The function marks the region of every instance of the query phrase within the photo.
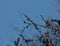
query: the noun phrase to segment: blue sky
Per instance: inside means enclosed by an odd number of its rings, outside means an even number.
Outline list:
[[[33,20],[38,23],[38,22],[43,24],[43,21],[41,21],[39,15],[41,14],[42,15],[47,19],[55,18],[58,19],[56,18],[60,19],[59,17],[59,13],[57,12],[55,11],[57,11],[56,7],[53,6],[51,2],[53,1],[51,0],[0,0],[0,46],[4,46],[8,43],[13,44],[11,43],[13,39],[18,38],[15,36],[18,36],[18,32],[17,32],[12,28],[11,28],[10,24],[14,25],[14,26],[19,28],[21,30],[23,26],[21,20],[20,19],[19,12],[20,10],[25,12],[31,19],[32,17],[32,21]],[[59,1],[60,0],[58,0],[58,1]],[[55,0],[55,2],[56,2],[56,1]],[[31,29],[32,29],[32,28],[31,27]],[[27,37],[28,37],[28,36],[27,35]]]

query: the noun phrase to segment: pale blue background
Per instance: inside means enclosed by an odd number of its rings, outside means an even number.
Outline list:
[[[32,17],[32,21],[33,20],[38,23],[38,22],[42,24],[43,24],[43,20],[42,22],[40,18],[42,18],[38,16],[41,14],[47,19],[55,18],[58,19],[56,18],[60,19],[59,14],[57,11],[56,6],[52,5],[52,0],[0,0],[0,46],[6,46],[7,44],[11,44],[13,46],[12,43],[13,40],[17,38],[18,34],[18,32],[13,29],[10,25],[11,24],[15,27],[17,27],[21,30],[23,26],[22,23],[22,21],[19,15],[19,12],[20,10],[25,12],[31,19]],[[30,37],[29,33],[28,33],[27,37]],[[60,0],[57,0],[58,3]],[[56,3],[56,0],[55,1]],[[34,18],[35,18],[35,19],[34,20]],[[32,29],[32,28],[31,27],[31,29]],[[25,34],[26,34],[26,33],[25,32]],[[29,36],[28,36],[28,35],[29,35]]]

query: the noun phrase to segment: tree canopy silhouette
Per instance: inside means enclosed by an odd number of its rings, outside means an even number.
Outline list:
[[[18,33],[18,38],[15,40],[13,42],[15,46],[23,46],[25,45],[19,42],[21,42],[20,39],[21,41],[21,37],[22,39],[26,45],[25,46],[59,46],[60,44],[60,25],[54,26],[52,22],[57,22],[59,24],[58,20],[59,22],[59,20],[52,19],[50,20],[45,20],[45,19],[41,14],[40,16],[42,19],[42,21],[43,19],[46,25],[42,25],[37,23],[32,20],[24,13],[20,14],[20,16],[24,24],[25,24],[27,25],[23,28],[21,33],[19,35]],[[23,31],[24,33],[25,29],[28,29],[31,24],[35,29],[35,30],[39,32],[39,36],[38,34],[35,38],[34,35],[32,39],[25,39],[24,34],[23,36]],[[42,31],[39,27],[45,28],[46,29],[45,34],[41,33]],[[9,44],[8,46],[10,46]],[[39,43],[39,44],[38,45],[38,43]]]

